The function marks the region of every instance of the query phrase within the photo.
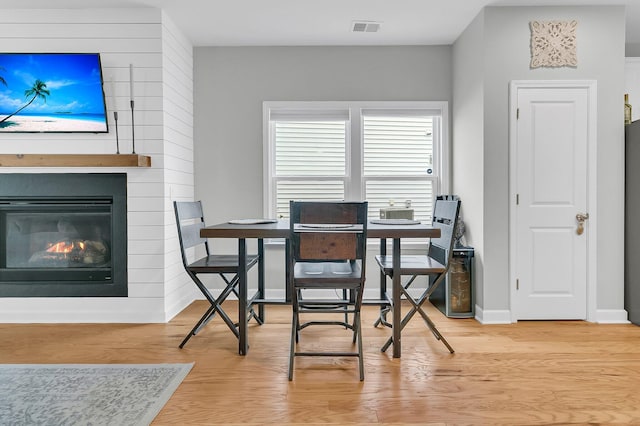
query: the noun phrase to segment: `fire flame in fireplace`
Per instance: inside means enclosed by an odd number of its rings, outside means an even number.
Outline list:
[[[82,241],[60,241],[52,245],[45,250],[50,253],[70,253],[75,250],[77,251],[81,251],[85,249],[85,243]]]
[[[65,239],[55,242],[49,242],[43,251],[36,251],[29,259],[29,264],[44,267],[82,267],[103,265],[110,261],[110,256],[108,245],[100,240]]]

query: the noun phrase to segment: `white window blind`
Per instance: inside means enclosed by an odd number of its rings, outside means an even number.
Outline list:
[[[436,178],[434,167],[434,153],[433,134],[435,117],[426,115],[421,115],[419,111],[403,112],[404,113],[384,114],[363,113],[363,179],[365,183],[365,197],[369,202],[370,216],[374,216],[379,209],[391,205],[403,205],[409,199],[414,212],[414,217],[419,220],[430,221],[433,203]]]
[[[275,121],[276,177],[291,176],[339,176],[344,177],[346,168],[345,163],[346,154],[345,135],[345,121]]]
[[[442,160],[443,132],[447,106],[445,102],[265,102],[265,214],[269,217],[289,218],[289,200],[333,199],[365,200],[369,202],[369,217],[379,217],[379,208],[388,207],[391,200],[396,206],[402,206],[409,199],[416,219],[426,222],[430,221],[434,198],[442,186]]]
[[[276,217],[288,218],[289,200],[344,199],[346,171],[346,120],[327,120],[323,115],[318,115],[311,120],[308,115],[304,120],[288,117],[274,121],[276,202]]]

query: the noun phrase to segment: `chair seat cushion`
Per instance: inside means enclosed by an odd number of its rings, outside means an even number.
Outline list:
[[[438,274],[446,271],[446,267],[442,264],[429,256],[423,255],[402,255],[401,260],[400,275],[419,275]],[[392,275],[393,271],[393,257],[390,255],[377,255],[375,258],[377,263],[386,275]]]
[[[359,285],[362,272],[360,262],[351,263],[347,262],[297,262],[294,268],[294,284],[297,286],[302,283],[306,288],[321,288],[327,286],[332,288],[336,288],[336,283],[345,283],[347,287],[339,286],[342,288],[350,288]]]
[[[233,273],[237,272],[239,265],[239,256],[235,255],[211,255],[200,259],[188,265],[188,269],[194,272],[212,272]],[[255,255],[247,255],[247,270],[257,263],[259,256]]]

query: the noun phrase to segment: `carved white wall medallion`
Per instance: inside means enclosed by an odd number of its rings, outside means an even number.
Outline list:
[[[577,66],[576,41],[576,36],[577,20],[570,21],[534,21],[530,22],[531,34],[531,68],[546,67]]]

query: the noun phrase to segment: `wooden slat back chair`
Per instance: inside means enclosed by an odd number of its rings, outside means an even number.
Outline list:
[[[290,201],[290,249],[289,267],[291,272],[292,306],[293,315],[290,348],[289,371],[289,381],[293,378],[294,357],[301,356],[358,357],[360,381],[364,379],[364,366],[362,350],[361,319],[360,315],[365,278],[367,219],[367,202],[358,202]],[[352,331],[353,344],[357,346],[354,351],[299,351],[297,345],[301,329],[311,325],[338,325]],[[312,297],[308,289],[334,290],[337,298]],[[315,319],[322,314],[333,314],[333,318],[325,315],[322,320],[314,320],[301,323],[300,314],[312,314]],[[337,321],[335,314],[339,314],[338,318],[344,316],[344,320]]]
[[[202,205],[200,201],[193,202],[174,202],[174,207],[179,241],[183,264],[187,273],[210,304],[210,306],[191,330],[185,337],[178,347],[182,348],[192,336],[198,333],[214,316],[217,312],[235,336],[239,338],[239,333],[236,325],[223,310],[221,305],[232,292],[238,297],[237,287],[238,281],[239,259],[238,255],[226,254],[211,254],[207,239],[200,237],[200,231],[205,225]],[[216,298],[203,282],[198,278],[198,274],[218,274],[227,285],[223,289]],[[258,255],[247,255],[247,270],[258,263]],[[188,260],[187,250],[193,249],[197,255],[206,255],[192,262]],[[259,322],[261,321],[251,309],[248,319],[255,318]]]
[[[422,308],[423,304],[442,282],[445,278],[452,258],[453,236],[457,221],[460,207],[460,199],[456,196],[437,196],[432,217],[432,226],[440,229],[442,235],[438,238],[432,238],[429,245],[427,255],[401,255],[400,275],[412,276],[402,287],[403,296],[410,302],[411,308],[402,320],[401,325],[401,330],[416,313],[420,314],[436,338],[441,341],[452,354],[454,350],[438,330],[434,323]],[[416,299],[409,294],[409,288],[416,278],[425,275],[429,276],[428,285],[422,294]],[[383,274],[388,277],[393,278],[393,261],[391,255],[377,255],[376,260]],[[388,326],[385,317],[388,311],[395,308],[391,304],[389,308],[381,314],[381,318],[376,321],[375,326],[381,323]],[[394,340],[391,336],[382,348],[385,352]],[[390,303],[391,297],[386,297]]]

